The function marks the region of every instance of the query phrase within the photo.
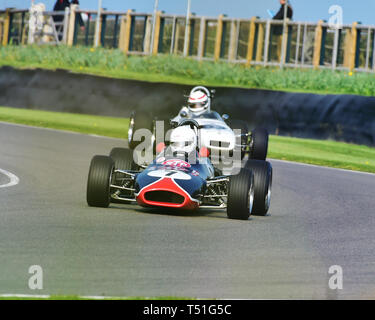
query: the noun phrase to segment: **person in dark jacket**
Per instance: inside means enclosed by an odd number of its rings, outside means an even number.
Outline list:
[[[57,0],[54,6],[53,11],[65,11],[65,8],[70,7],[70,2],[67,0]],[[64,18],[64,16],[62,15],[54,15],[53,18],[54,21],[57,22],[62,22]]]
[[[280,0],[280,4],[281,6],[279,10],[273,18],[275,20],[283,20],[284,18],[284,12],[285,8],[286,0]],[[287,13],[287,17],[288,19],[292,19],[293,15],[293,10],[289,2],[288,4]]]
[[[77,15],[78,23],[80,26],[83,31],[84,29],[84,24],[83,19],[81,14],[79,14]],[[79,1],[77,0],[72,0],[71,3],[72,4],[74,4],[79,5]]]
[[[54,6],[53,11],[65,11],[66,8],[71,6],[73,4],[79,5],[79,1],[77,0],[73,0],[70,2],[67,0],[57,0]],[[77,14],[78,23],[80,26],[82,31],[85,27],[81,14]],[[64,18],[64,16],[62,15],[56,15],[58,16],[53,16],[53,19],[55,23],[58,22],[62,22]],[[62,29],[62,26],[61,28],[58,29]]]
[[[282,43],[283,25],[277,25],[272,27],[272,32],[277,38],[277,57],[280,62],[281,59],[281,51]],[[272,19],[275,20],[284,20],[285,12],[286,0],[279,0],[281,6],[279,10],[276,14]],[[288,1],[287,12],[286,17],[291,20],[293,17],[293,11],[292,7]]]

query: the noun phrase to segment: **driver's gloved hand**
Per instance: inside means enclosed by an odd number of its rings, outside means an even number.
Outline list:
[[[176,121],[170,120],[170,124],[172,128],[176,128],[178,125],[178,121]]]

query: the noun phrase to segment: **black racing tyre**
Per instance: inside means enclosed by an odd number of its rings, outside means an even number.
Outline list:
[[[254,177],[252,171],[248,169],[242,168],[239,174],[231,176],[230,175],[228,189],[227,210],[227,214],[228,218],[232,219],[243,220],[248,220],[252,211],[254,196]]]
[[[243,145],[248,145],[248,137],[246,136],[245,135],[249,133],[249,129],[247,124],[246,122],[242,120],[236,120],[236,119],[228,121],[228,124],[232,130],[238,129],[236,130],[241,130],[241,134],[243,135],[241,138],[240,143]],[[241,159],[243,159],[245,155],[245,150],[241,150]]]
[[[266,161],[258,160],[251,160],[251,159],[246,162],[245,167],[253,172],[254,176],[254,201],[252,215],[265,216],[269,210],[271,198],[272,180],[272,167],[270,163]]]
[[[115,169],[126,170],[137,170],[137,164],[134,162],[133,157],[133,150],[122,148],[116,148],[118,147],[111,149],[110,156],[114,162]],[[119,179],[123,177],[123,174],[119,173],[115,173],[114,178],[115,176],[115,180]]]
[[[258,160],[266,160],[267,155],[268,151],[268,146],[269,134],[267,130],[263,128],[257,128],[252,131],[250,158]]]
[[[114,169],[114,162],[110,157],[106,156],[97,156],[99,155],[93,157],[90,166],[87,184],[87,202],[89,206],[98,207],[108,207],[110,203],[110,186],[112,178],[112,174]]]
[[[141,141],[136,141],[134,136],[135,132],[141,129],[146,129],[151,131],[152,133],[154,127],[153,122],[153,117],[151,113],[147,112],[138,111],[131,114],[129,125],[128,134],[128,139],[129,147],[130,149],[134,149],[141,143],[145,140],[145,137],[141,137]]]
[[[129,149],[116,147],[111,150],[110,155],[110,156],[114,162],[115,166],[115,169],[128,170],[135,170],[136,164],[134,163],[133,156],[133,151]]]

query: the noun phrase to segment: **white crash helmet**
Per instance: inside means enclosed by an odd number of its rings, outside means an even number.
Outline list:
[[[182,155],[189,154],[197,149],[197,139],[195,131],[189,126],[182,126],[176,128],[171,132],[170,141],[170,147],[173,154]]]
[[[188,100],[188,107],[190,111],[194,114],[199,114],[207,110],[209,105],[209,98],[206,93],[200,90],[196,91],[194,91],[190,93]]]

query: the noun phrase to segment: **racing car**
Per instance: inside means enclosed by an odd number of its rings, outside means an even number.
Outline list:
[[[211,104],[214,92],[202,86],[198,86],[192,89],[188,97],[188,106],[183,107],[180,111],[178,115],[169,121],[164,121],[164,126],[162,134],[166,141],[168,140],[168,130],[177,126],[183,121],[187,119],[195,119],[199,125],[201,135],[200,146],[208,149],[211,155],[217,155],[221,160],[221,155],[232,155],[236,150],[240,150],[242,160],[247,154],[250,159],[266,160],[268,149],[268,133],[266,129],[262,128],[256,128],[250,133],[246,122],[241,120],[231,119],[225,114],[221,116],[216,112],[211,110]],[[135,149],[144,139],[137,139],[135,132],[140,129],[147,129],[152,133],[149,139],[149,143],[155,147],[156,141],[156,137],[160,136],[157,132],[157,121],[162,119],[153,118],[150,112],[144,112],[138,111],[131,114],[128,132],[128,140],[130,149]],[[233,130],[237,130],[237,133]]]
[[[195,120],[186,120],[183,124],[172,131],[170,145],[165,147],[156,157],[153,162],[147,165],[140,165],[137,160],[137,155],[133,150],[124,148],[113,148],[109,156],[97,155],[93,157],[90,166],[87,184],[87,202],[89,206],[98,207],[108,207],[111,202],[134,203],[144,207],[159,207],[186,210],[195,210],[205,208],[226,210],[229,219],[247,220],[251,214],[258,215],[266,215],[270,207],[272,180],[272,166],[268,161],[249,159],[236,175],[221,175],[220,171],[216,170],[208,157],[209,153],[207,148],[198,146],[195,138],[196,134],[192,129],[199,126]]]

